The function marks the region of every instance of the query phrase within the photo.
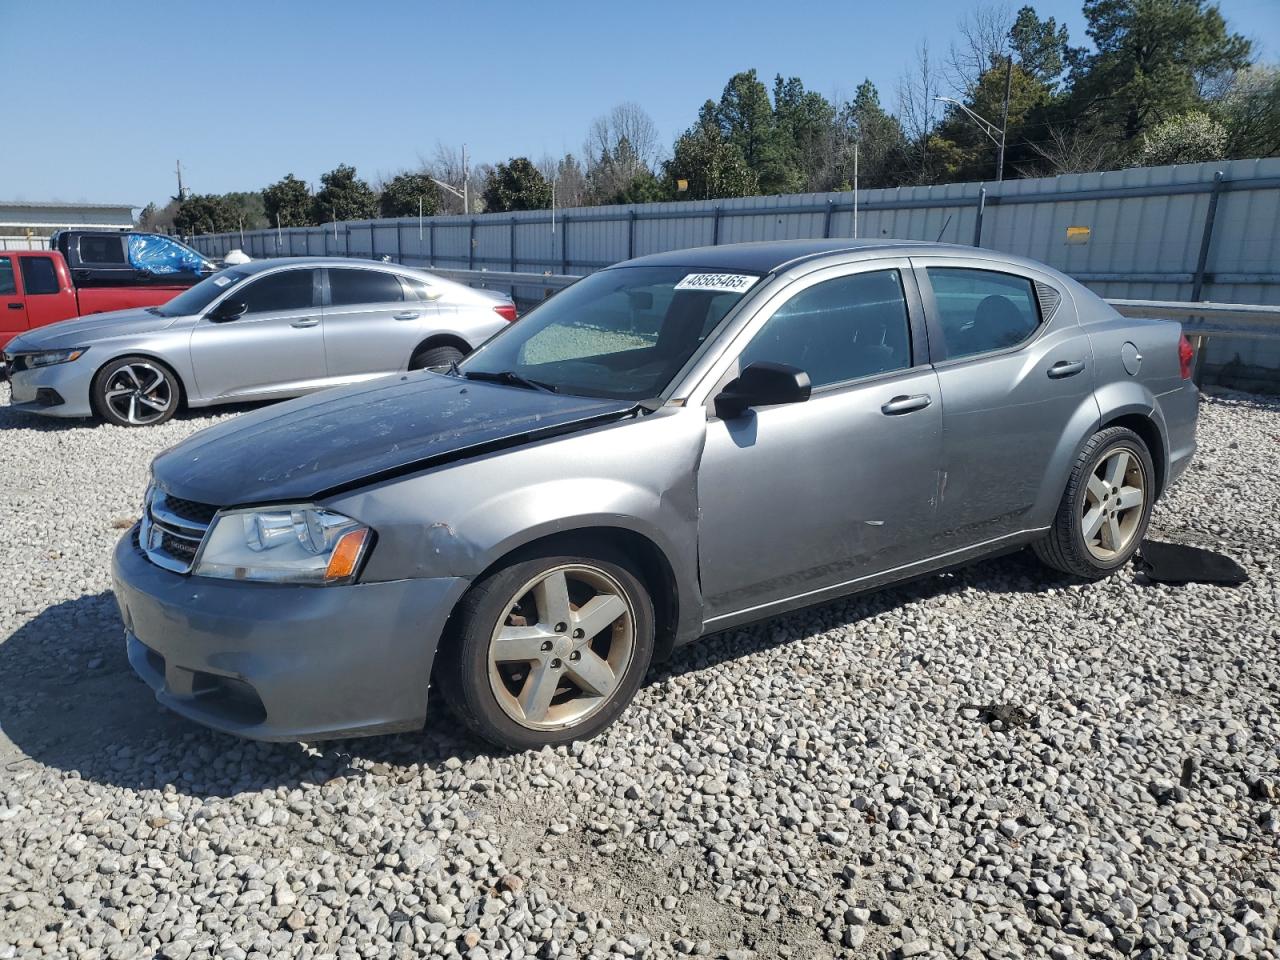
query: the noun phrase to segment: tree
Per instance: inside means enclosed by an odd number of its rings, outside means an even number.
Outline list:
[[[664,164],[664,172],[669,187],[674,191],[679,180],[687,180],[687,191],[674,194],[681,199],[699,200],[749,196],[759,193],[759,186],[754,173],[748,166],[738,146],[725,136],[716,115],[717,109],[715,102],[708,100],[700,112],[699,120],[676,141],[671,159]]]
[[[1219,9],[1203,0],[1085,0],[1084,13],[1096,51],[1080,59],[1073,85],[1078,113],[1096,107],[1107,121],[1117,127],[1124,140],[1134,141],[1161,120],[1203,108],[1202,91],[1211,80],[1247,66],[1251,45],[1245,37],[1229,32]]]
[[[342,221],[372,219],[378,215],[378,197],[367,182],[356,177],[356,170],[352,165],[341,164],[321,177],[322,188],[315,196],[313,204],[313,216],[316,223],[323,223],[331,220]]]
[[[867,78],[858,86],[854,98],[841,108],[837,126],[839,131],[834,186],[840,189],[852,188],[854,173],[854,144],[858,149],[858,184],[864,188],[892,187],[901,182],[901,168],[906,149],[906,139],[898,119],[884,110],[876,86]]]
[[[265,188],[262,192],[264,211],[269,226],[289,227],[310,225],[315,222],[312,218],[313,199],[308,185],[290,173],[279,181]]]
[[[551,185],[527,157],[515,157],[504,163],[500,163],[488,173],[484,186],[483,195],[486,211],[495,212],[547,209],[551,204]]]
[[[661,148],[658,130],[649,114],[637,104],[629,102],[615,106],[608,114],[597,117],[591,125],[584,151],[587,157],[593,160],[605,156],[616,156],[622,145],[626,143],[630,155],[634,160],[637,168],[627,172],[629,179],[637,174],[641,168],[652,171],[658,161]]]
[[[245,230],[259,229],[268,226],[263,195],[261,191],[234,191],[222,195],[236,215],[237,219],[237,228],[242,223]]]
[[[1212,115],[1222,123],[1227,132],[1226,156],[1232,158],[1266,157],[1280,154],[1280,66],[1254,65],[1234,73],[1213,91],[1211,107]]]
[[[444,183],[449,184],[461,193],[465,190],[472,205],[472,211],[464,210],[462,198],[446,191],[441,191],[439,213],[448,215],[474,212],[485,178],[485,170],[465,162],[464,150],[438,142],[433,156],[430,160],[420,157],[423,172]]]
[[[727,83],[713,113],[724,139],[736,147],[757,182],[760,192],[777,193],[786,189],[791,178],[785,166],[782,147],[778,136],[768,92],[752,68],[734,75]]]
[[[1223,125],[1202,112],[1195,111],[1161,121],[1144,134],[1132,165],[1143,166],[1214,161],[1222,159],[1226,153],[1227,131]]]
[[[782,169],[787,175],[786,190],[791,191],[818,191],[830,189],[835,181],[837,135],[835,107],[818,92],[806,90],[801,80],[795,76],[784,80],[781,75],[776,75],[773,90],[775,131]]]
[[[230,232],[239,228],[238,216],[234,208],[222,196],[211,194],[191,194],[179,202],[174,219],[174,227],[183,235]]]
[[[434,216],[439,209],[440,193],[439,188],[427,174],[402,172],[383,185],[379,198],[379,216],[387,218],[422,215]]]
[[[1016,154],[1023,128],[1029,116],[1051,100],[1051,92],[1048,86],[1016,63],[1010,71],[1005,62],[986,71],[975,87],[967,104],[975,113],[998,126],[1003,115],[1006,84],[1009,94],[1006,134],[1007,154]],[[997,146],[962,110],[952,107],[937,132],[936,146],[956,147],[945,164],[935,155],[944,179],[953,181],[988,179],[994,172]],[[1011,165],[1007,157],[1006,169]]]
[[[930,138],[935,130],[941,112],[936,99],[942,92],[942,79],[935,62],[931,57],[927,42],[922,42],[918,49],[915,64],[900,77],[898,88],[899,109],[898,116],[906,138],[905,159],[910,172],[904,181],[923,184],[936,182],[938,162],[931,152]]]
[[[981,4],[960,18],[955,26],[959,39],[951,44],[943,70],[950,85],[963,96],[969,96],[981,77],[993,66],[1007,55],[1010,36],[1016,22],[1005,5]]]
[[[1027,75],[1050,87],[1055,84],[1066,66],[1069,48],[1069,34],[1066,25],[1059,27],[1053,17],[1041,21],[1032,6],[1024,6],[1018,12],[1008,34],[1010,48],[1016,62]]]

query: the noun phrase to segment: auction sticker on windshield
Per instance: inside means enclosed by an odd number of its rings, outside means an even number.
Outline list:
[[[760,278],[756,276],[716,273],[695,273],[687,275],[675,285],[674,290],[706,290],[722,292],[744,292]]]

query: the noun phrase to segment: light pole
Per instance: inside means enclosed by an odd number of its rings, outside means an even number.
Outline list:
[[[1002,108],[1002,121],[999,127],[979,115],[962,102],[949,97],[935,96],[934,100],[950,104],[964,112],[974,123],[997,146],[996,182],[1002,181],[1007,129],[1008,114],[1011,91],[1012,69],[1012,57],[1007,57],[1005,91]]]

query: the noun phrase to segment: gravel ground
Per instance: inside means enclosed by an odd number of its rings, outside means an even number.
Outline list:
[[[1280,402],[1236,396],[1205,400],[1196,466],[1155,513],[1156,535],[1222,549],[1247,566],[1253,580],[1243,588],[1151,586],[1130,569],[1104,583],[1083,586],[1045,574],[1025,553],[703,640],[657,671],[620,723],[590,744],[509,757],[460,735],[437,706],[423,734],[307,746],[250,744],[198,728],[162,711],[127,666],[108,578],[108,550],[137,512],[151,455],[218,417],[191,415],[154,430],[37,422],[0,412],[0,959],[16,957],[573,957],[1116,956],[1275,957],[1280,895],[1280,569]],[[1016,704],[1030,714],[1026,725],[989,722],[961,704]]]

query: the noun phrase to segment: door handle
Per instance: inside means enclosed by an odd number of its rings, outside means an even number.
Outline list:
[[[20,302],[11,302],[7,304],[8,309],[15,310],[19,310],[23,309],[23,304]]]
[[[1048,377],[1058,379],[1076,375],[1084,370],[1085,364],[1083,360],[1076,360],[1072,361],[1060,361],[1053,364],[1047,372]]]
[[[895,397],[881,406],[882,413],[886,415],[899,415],[926,408],[931,404],[931,397],[926,394],[908,396],[904,395]]]
[[[421,315],[416,312],[405,312],[394,315],[394,319],[401,321],[406,321],[416,319]]]
[[[292,322],[291,326],[295,328],[306,328],[313,327],[319,324],[319,320],[316,318],[301,318]]]

